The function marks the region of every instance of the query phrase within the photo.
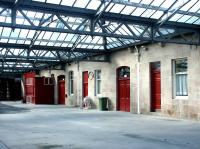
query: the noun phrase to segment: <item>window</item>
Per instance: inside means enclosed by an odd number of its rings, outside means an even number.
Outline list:
[[[118,77],[121,78],[127,78],[125,77],[129,78],[130,76],[130,68],[125,66],[118,69]]]
[[[53,85],[53,78],[48,77],[44,77],[44,85]]]
[[[188,96],[188,92],[187,79],[187,69],[188,67],[187,60],[185,57],[184,59],[180,59],[174,60],[173,64],[174,66],[174,82],[173,80],[174,86],[174,95],[175,97],[180,96]]]
[[[95,70],[95,96],[99,94],[101,94],[101,70]]]
[[[69,71],[69,95],[73,95],[74,92],[73,87],[73,71]]]

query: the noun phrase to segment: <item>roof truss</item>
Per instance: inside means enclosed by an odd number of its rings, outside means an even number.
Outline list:
[[[118,49],[145,42],[162,42],[183,44],[196,45],[200,45],[200,35],[199,30],[200,18],[200,10],[197,6],[200,2],[196,0],[182,2],[173,0],[175,1],[160,0],[159,2],[155,0],[142,1],[128,0],[88,0],[84,1],[76,0],[72,0],[69,6],[69,1],[63,0],[54,1],[48,0],[0,0],[0,59],[2,62],[1,70],[14,70],[13,67],[17,68],[18,64],[24,62],[30,62],[30,69],[40,69],[55,64],[77,60],[92,60],[90,56],[103,55],[108,56],[110,52]],[[16,64],[11,67],[7,67],[2,65],[15,60]],[[25,71],[29,69],[24,65],[20,65]],[[108,61],[107,59],[94,61]]]

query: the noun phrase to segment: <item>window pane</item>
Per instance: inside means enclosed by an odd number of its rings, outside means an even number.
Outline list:
[[[187,59],[178,59],[180,60],[176,60],[175,63],[175,71],[176,73],[183,72],[187,72],[187,66],[188,68],[187,63]]]
[[[119,78],[123,78],[130,77],[130,71],[129,67],[123,67],[119,69],[118,72],[118,76]]]
[[[70,88],[71,93],[69,94],[73,94],[73,80],[71,80],[71,88],[70,86],[71,90]]]
[[[70,71],[69,74],[69,93],[70,95],[73,94],[73,71]]]
[[[178,74],[180,75],[176,75],[176,96],[187,96],[188,95],[187,91],[188,93],[187,88],[187,74]]]
[[[98,80],[97,83],[97,94],[101,94],[101,80]]]
[[[101,70],[95,70],[95,95],[100,94],[101,94]]]

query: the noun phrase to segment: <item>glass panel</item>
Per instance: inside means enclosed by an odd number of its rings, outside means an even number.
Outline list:
[[[126,5],[116,4],[115,4],[110,11],[110,12],[117,13],[121,12],[121,11],[125,6]]]
[[[89,1],[90,0],[77,0],[75,4],[74,3],[74,7],[76,7],[85,8],[87,5]]]
[[[34,34],[35,34],[35,30],[30,30],[28,35],[27,38],[33,38]]]
[[[58,4],[59,4],[61,0],[46,0],[47,3]]]
[[[101,79],[101,70],[96,70],[96,79]]]
[[[147,9],[142,8],[138,8],[130,15],[139,16]]]
[[[123,78],[130,77],[130,68],[128,67],[123,67],[119,69],[118,72],[118,76],[119,78]]]
[[[151,69],[155,71],[160,71],[160,64],[161,66],[160,62],[152,62],[151,65]]]
[[[29,12],[28,10],[27,15],[29,18],[34,18],[34,17],[36,14],[36,12],[30,11]]]
[[[11,29],[12,28],[7,28],[6,26],[3,30],[2,36],[8,37],[10,35]]]
[[[121,13],[122,14],[130,15],[134,10],[136,7],[126,6]]]
[[[101,70],[95,70],[95,95],[100,94],[101,94]]]
[[[51,37],[51,40],[57,40],[57,39],[60,34],[61,33],[54,32]]]
[[[198,17],[194,16],[192,17],[185,22],[187,23],[191,23],[191,24],[198,20]]]
[[[70,71],[69,74],[69,93],[72,94],[73,94],[73,71]]]
[[[183,16],[183,17],[178,20],[178,22],[185,22],[192,16],[186,15]]]
[[[101,2],[100,0],[93,0],[88,4],[87,8],[90,9],[96,10],[99,6],[100,6]]]
[[[187,96],[188,95],[187,86],[187,74],[179,74],[177,75],[176,76],[176,96]]]
[[[163,1],[165,0],[154,0],[152,4],[150,5],[159,6],[163,3]]]
[[[97,80],[97,94],[101,94],[101,80]]]
[[[75,0],[62,0],[61,6],[62,5],[72,6],[73,5]]]
[[[149,5],[153,0],[143,0],[141,3]]]
[[[52,33],[53,32],[46,32],[43,37],[43,39],[49,39],[51,37]]]
[[[163,14],[163,12],[161,11],[157,11],[150,17],[152,18],[159,19]]]
[[[184,6],[179,10],[188,11],[196,2],[196,0],[190,0],[190,2],[189,2]]]
[[[190,10],[190,12],[195,12],[199,10],[200,2],[199,0]]]
[[[15,30],[11,32],[11,37],[18,37],[20,32],[20,29],[15,29]]]
[[[180,60],[176,60],[175,63],[175,71],[176,73],[180,73],[187,72],[188,65],[187,64],[187,59],[178,59]]]

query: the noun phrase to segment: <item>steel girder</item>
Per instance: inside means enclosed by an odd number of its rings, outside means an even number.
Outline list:
[[[69,52],[70,52],[71,48],[69,47],[63,47],[47,46],[37,45],[33,45],[32,48],[34,50],[54,51]],[[0,43],[0,48],[9,48],[24,49],[29,49],[29,45],[23,44],[6,43]],[[107,51],[96,49],[88,49],[80,48],[76,48],[72,51],[74,52],[87,53],[100,53],[98,54],[102,53],[103,54],[108,53]]]

